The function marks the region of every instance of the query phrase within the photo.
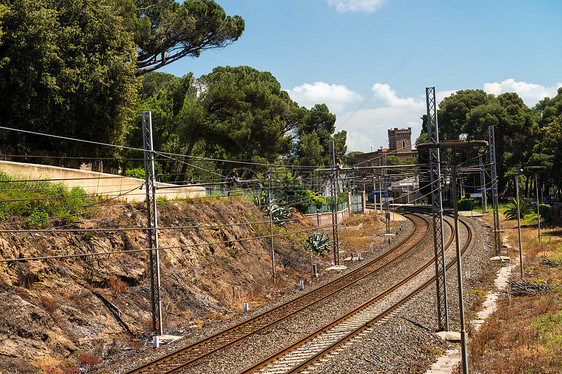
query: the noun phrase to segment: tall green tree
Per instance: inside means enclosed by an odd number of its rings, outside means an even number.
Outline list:
[[[495,126],[496,152],[497,166],[500,190],[506,186],[507,182],[506,174],[510,169],[517,168],[527,165],[531,158],[534,146],[538,140],[538,127],[535,113],[525,105],[520,97],[514,93],[505,93],[496,97],[487,94],[481,90],[462,90],[444,99],[439,106],[438,115],[440,140],[457,140],[462,137],[471,140],[481,139],[488,140],[488,126]],[[424,122],[420,139],[427,136],[426,116],[422,118]],[[443,160],[450,156],[449,152],[442,152]]]
[[[533,108],[540,118],[539,121],[539,125],[541,128],[550,124],[559,116],[562,115],[562,86],[557,91],[557,95],[552,98],[545,98],[537,103],[534,108]]]
[[[329,142],[334,141],[334,149],[337,156],[342,157],[347,151],[346,141],[347,133],[345,130],[334,134],[335,128],[336,116],[330,112],[326,104],[316,104],[309,110],[305,110],[303,120],[297,129],[297,140],[294,146],[293,152],[298,159],[297,164],[305,166],[321,166],[329,164],[330,160],[329,150],[330,148]],[[310,137],[313,133],[317,140],[318,148],[314,143],[314,147],[311,147],[312,143]]]
[[[528,164],[534,147],[537,141],[538,127],[534,114],[523,102],[521,98],[515,93],[504,93],[495,98],[492,103],[473,108],[467,115],[467,121],[470,131],[469,139],[487,139],[487,132],[488,126],[495,126],[497,170],[499,178],[499,188],[503,189],[507,182],[506,173],[511,170],[521,168]]]
[[[468,136],[479,136],[480,133],[476,134],[476,130],[473,125],[468,123],[468,115],[471,110],[480,106],[492,103],[494,99],[493,95],[489,95],[481,90],[461,90],[443,99],[439,106],[438,114],[439,136],[440,140],[453,140],[460,139],[461,134],[468,134]]]
[[[2,42],[2,37],[3,33],[2,24],[2,19],[5,15],[7,13],[7,9],[6,5],[0,4],[0,45]]]
[[[562,187],[562,168],[559,166],[562,165],[562,113],[550,123],[541,129],[541,140],[535,147],[535,153],[531,161],[532,164],[546,166],[547,168],[545,175],[540,178],[547,178],[547,188],[551,185],[556,186],[559,194]]]
[[[138,75],[159,69],[186,56],[197,57],[205,50],[225,47],[238,39],[243,33],[245,26],[244,20],[238,16],[227,16],[223,8],[212,0],[187,0],[182,3],[172,0],[132,0],[139,17],[129,16],[129,27],[135,31],[135,41],[139,48],[137,60]]]
[[[125,135],[131,136],[125,125],[130,119],[134,110],[152,108],[160,126],[156,129],[162,144],[170,144],[175,135],[174,118],[180,109],[168,105],[183,105],[183,100],[164,95],[151,97],[134,106],[139,81],[136,76],[155,70],[186,56],[197,57],[204,50],[223,47],[238,39],[244,30],[244,21],[238,16],[228,17],[220,6],[211,0],[187,0],[182,3],[168,0],[0,0],[0,70],[0,124],[11,127],[108,143],[120,143]],[[0,135],[6,143],[11,144],[23,151],[37,148],[48,151],[61,150],[82,154],[93,155],[102,148],[79,145],[75,149],[57,140],[5,132]],[[181,96],[181,90],[174,91]]]
[[[246,66],[238,67],[217,67],[209,74],[201,77],[198,81],[200,91],[199,102],[207,116],[207,120],[200,124],[194,123],[190,126],[186,126],[185,130],[196,134],[210,144],[219,146],[223,157],[274,161],[281,154],[289,153],[292,138],[291,133],[298,124],[299,118],[299,107],[281,87],[278,81],[268,72],[261,72]],[[193,131],[192,126],[198,126],[198,131]]]
[[[562,141],[562,130],[561,126],[562,120],[562,88],[559,88],[555,97],[542,99],[534,108],[538,117],[539,129],[539,138],[529,162],[532,165],[539,165],[547,167],[546,171],[540,174],[540,179],[544,182],[548,192],[550,186],[555,186],[559,192],[562,187],[562,174],[559,166],[562,161],[562,158],[560,145]]]
[[[1,21],[4,33],[0,47],[0,123],[5,126],[104,142],[117,142],[123,133],[123,125],[130,115],[130,107],[134,100],[137,88],[136,77],[136,48],[131,34],[124,26],[122,14],[126,10],[113,1],[107,0],[14,0],[2,2],[8,11]],[[85,154],[92,154],[92,150],[101,148],[74,144],[64,145],[59,141],[11,133],[5,136],[7,141],[24,147],[52,150],[66,149]]]

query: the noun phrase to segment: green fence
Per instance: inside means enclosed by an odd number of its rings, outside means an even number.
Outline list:
[[[363,206],[362,195],[351,195],[351,212],[358,213],[363,211]],[[325,204],[320,207],[312,206],[308,206],[306,214],[311,214],[324,213],[331,212],[331,204]],[[342,203],[338,204],[338,211],[340,211],[348,209],[348,205],[347,201]]]
[[[361,195],[351,195],[351,212],[354,213],[358,213],[363,212],[363,196]]]

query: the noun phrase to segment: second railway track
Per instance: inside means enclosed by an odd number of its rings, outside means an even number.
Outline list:
[[[429,231],[429,223],[419,215],[410,215],[408,218],[413,226],[410,234],[399,244],[361,266],[334,280],[304,293],[289,301],[258,315],[187,346],[179,349],[128,371],[127,374],[140,373],[171,373],[178,372],[236,343],[305,309],[352,285],[362,279],[382,269],[417,246],[425,237]]]
[[[334,294],[350,288],[362,280],[386,268],[391,264],[396,263],[399,259],[414,255],[414,249],[428,236],[429,230],[428,222],[419,215],[409,215],[410,222],[417,227],[400,245],[367,262],[363,265],[343,276],[300,295],[292,300],[266,311],[265,312],[206,338],[170,353],[160,358],[128,371],[128,373],[157,373],[192,372],[206,372],[205,365],[198,367],[198,362],[205,362],[215,355],[220,355],[227,348],[259,334],[302,311],[322,302]]]
[[[394,301],[387,303],[391,305],[380,308],[378,304],[383,300],[399,290],[403,286],[418,276],[433,264],[432,259],[414,272],[360,306],[328,324],[322,328],[304,337],[298,341],[248,368],[240,372],[240,374],[255,373],[265,374],[282,373],[294,373],[301,372],[327,354],[335,350],[364,331],[383,319],[402,306],[435,281],[435,276],[431,277],[412,289],[396,297]],[[461,221],[467,231],[467,238],[462,250],[464,252],[468,249],[472,236],[470,228],[467,224]],[[447,270],[455,264],[457,260],[453,259],[447,263]],[[446,247],[451,247],[453,236],[450,236]]]

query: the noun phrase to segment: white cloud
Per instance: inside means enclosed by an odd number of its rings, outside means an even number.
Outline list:
[[[511,78],[509,78],[500,83],[496,82],[484,84],[484,91],[487,93],[497,95],[508,92],[515,92],[520,96],[527,106],[534,106],[539,101],[547,97],[552,97],[556,96],[558,87],[562,87],[562,83],[557,83],[557,85],[548,87],[537,84],[517,81]]]
[[[384,4],[387,0],[328,0],[328,5],[335,7],[338,12],[360,12],[373,13]]]
[[[348,150],[368,152],[383,147],[388,147],[388,129],[397,128],[412,128],[412,142],[415,142],[421,131],[421,118],[426,112],[426,100],[424,91],[417,97],[401,97],[387,84],[376,83],[372,87],[373,97],[382,101],[382,106],[375,109],[365,109],[352,113],[345,113],[337,117],[336,126],[338,131],[343,129],[348,132]],[[436,94],[438,102],[456,91],[438,91]]]
[[[425,107],[425,99],[418,99],[409,97],[403,98],[398,97],[395,90],[392,90],[388,84],[375,83],[372,88],[375,97],[384,101],[388,106],[396,108],[406,108],[414,110],[422,111]]]
[[[314,82],[313,84],[307,83],[289,90],[287,90],[292,100],[296,101],[300,105],[309,108],[313,107],[316,104],[326,104],[330,110],[332,112],[337,114],[343,111],[348,104],[360,101],[362,99],[360,95],[343,85],[330,84],[322,82]]]
[[[388,129],[412,127],[412,140],[414,143],[421,130],[421,122],[420,118],[424,113],[410,108],[386,107],[381,107],[376,109],[360,110],[350,117],[351,113],[346,113],[337,117],[336,125],[337,131],[343,130],[347,130],[347,139],[348,151],[356,151],[369,152],[380,147],[388,147]]]
[[[437,91],[436,94],[436,99],[437,103],[439,103],[446,97],[450,96],[458,91],[456,90],[447,90],[445,91]]]

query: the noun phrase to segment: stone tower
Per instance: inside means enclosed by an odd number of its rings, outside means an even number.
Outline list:
[[[395,151],[398,153],[405,152],[411,152],[411,129],[410,127],[406,129],[397,129],[399,128],[389,129],[388,132],[389,146],[390,150]]]

